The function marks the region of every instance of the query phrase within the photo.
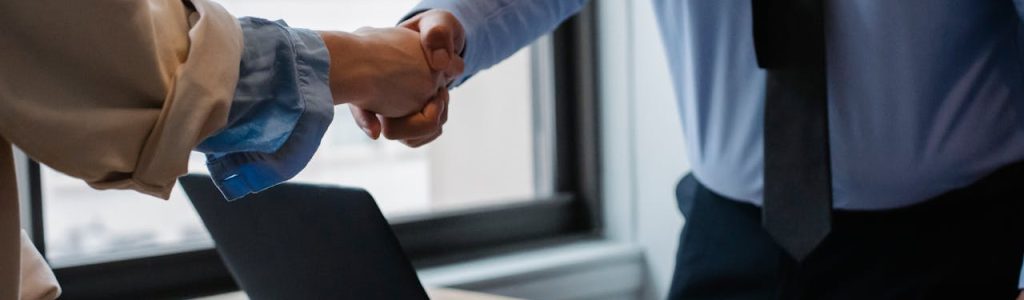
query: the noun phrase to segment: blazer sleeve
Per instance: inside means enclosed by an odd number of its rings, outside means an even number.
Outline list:
[[[207,0],[83,0],[77,1],[34,0],[30,1],[0,1],[0,67],[0,134],[33,158],[69,175],[83,179],[96,189],[130,189],[167,199],[176,178],[186,172],[189,152],[200,142],[225,124],[235,88],[243,46],[242,33],[236,19],[218,5]]]

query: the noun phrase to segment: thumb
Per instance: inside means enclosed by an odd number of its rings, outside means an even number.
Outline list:
[[[382,126],[375,113],[357,107],[353,105],[349,105],[350,110],[355,121],[368,137],[375,140],[380,136]]]
[[[455,35],[452,27],[444,23],[442,18],[427,16],[420,20],[419,26],[420,30],[421,43],[430,65],[434,71],[444,71],[448,69],[456,55],[455,39]]]

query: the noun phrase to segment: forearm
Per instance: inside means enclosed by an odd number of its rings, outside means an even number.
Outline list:
[[[369,93],[365,90],[369,87],[364,84],[358,84],[361,78],[355,74],[364,72],[357,64],[359,60],[359,53],[365,52],[365,47],[359,40],[358,36],[347,32],[335,31],[317,31],[324,42],[325,46],[329,53],[335,53],[339,54],[331,57],[329,76],[335,84],[331,89],[331,93],[333,97],[335,105],[345,104],[351,102],[355,95]]]

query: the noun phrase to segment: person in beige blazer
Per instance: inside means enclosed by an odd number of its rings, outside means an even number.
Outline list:
[[[166,200],[178,176],[185,174],[189,152],[213,136],[219,135],[249,112],[243,108],[233,109],[241,92],[240,67],[244,78],[247,54],[262,45],[247,45],[240,21],[209,0],[101,0],[79,1],[36,0],[0,2],[0,197],[0,299],[54,299],[61,292],[52,272],[20,227],[18,202],[11,145],[18,147],[31,158],[81,180],[98,189],[131,189]],[[443,53],[428,52],[440,63],[429,64],[424,54],[433,33],[418,33],[407,28],[359,30],[355,33],[316,32],[311,39],[308,31],[280,31],[297,42],[323,43],[329,53],[323,53],[321,66],[329,66],[329,76],[315,76],[303,73],[274,75],[299,77],[294,82],[315,91],[294,97],[305,101],[304,112],[319,106],[322,124],[312,135],[314,149],[333,112],[330,104],[352,103],[356,114],[373,114],[393,131],[425,122],[442,123],[447,97],[446,85],[461,71],[461,63],[452,45],[433,45]],[[294,63],[317,65],[298,57]],[[266,188],[266,184],[252,187],[251,193]],[[269,95],[260,101],[279,101]],[[306,33],[304,40],[294,38]]]

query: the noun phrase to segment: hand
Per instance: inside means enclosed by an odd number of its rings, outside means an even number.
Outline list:
[[[433,141],[441,135],[443,124],[447,122],[449,96],[447,89],[441,89],[437,95],[426,104],[421,111],[404,117],[396,118],[388,118],[376,115],[372,112],[352,106],[350,107],[356,122],[370,138],[376,139],[382,134],[388,139],[397,140],[410,147],[416,148]]]
[[[347,103],[374,112],[383,117],[401,117],[420,112],[430,99],[434,98],[438,91],[446,89],[447,81],[442,72],[432,71],[422,50],[418,32],[404,28],[389,28],[385,29],[363,28],[354,33],[336,32],[319,32],[331,54],[330,85],[335,104]]]
[[[421,13],[398,25],[420,33],[422,51],[428,55],[428,61],[434,71],[444,72],[449,84],[464,72],[464,62],[460,55],[465,47],[466,39],[464,30],[460,22],[448,11],[437,9],[433,9]]]
[[[398,26],[419,32],[421,46],[433,71],[442,73],[446,84],[450,84],[464,72],[464,63],[460,55],[465,46],[465,32],[458,20],[449,12],[442,10],[428,10],[404,22]],[[440,91],[420,112],[406,117],[390,118],[377,115],[368,110],[350,106],[353,116],[357,123],[371,138],[376,139],[383,133],[385,138],[398,140],[411,147],[418,147],[432,141],[441,135],[443,126],[447,119],[447,111],[448,97],[447,90]]]

